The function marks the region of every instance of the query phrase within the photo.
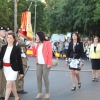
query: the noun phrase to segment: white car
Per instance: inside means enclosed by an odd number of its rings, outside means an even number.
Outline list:
[[[53,42],[57,42],[61,41],[64,42],[65,40],[65,36],[62,34],[54,34],[51,36],[51,40],[49,41]]]

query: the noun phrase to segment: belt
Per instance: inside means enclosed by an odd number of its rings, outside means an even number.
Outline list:
[[[3,66],[8,67],[12,66],[10,65],[12,64],[8,63],[3,62]]]

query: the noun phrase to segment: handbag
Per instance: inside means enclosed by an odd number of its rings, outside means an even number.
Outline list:
[[[56,59],[52,59],[52,67],[55,67],[59,64],[58,59],[57,57]]]
[[[58,59],[57,57],[56,59],[52,59],[52,63],[51,67],[55,67],[59,64]],[[47,50],[47,46],[45,45],[46,52],[49,57],[49,55]],[[55,54],[55,53],[54,52],[54,54]]]

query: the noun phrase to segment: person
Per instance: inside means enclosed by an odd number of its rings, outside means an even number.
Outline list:
[[[69,44],[69,40],[68,42],[67,38],[64,44],[64,48],[65,46],[64,52],[66,55],[67,58],[67,53]]]
[[[20,73],[20,77],[18,78],[22,78],[23,76],[23,70],[21,56],[21,52],[20,47],[16,46],[16,39],[14,33],[8,33],[7,40],[7,44],[3,46],[2,45],[0,56],[1,64],[0,68],[3,68],[4,74],[7,82],[6,85],[6,91],[5,100],[8,100],[9,98],[9,96],[11,92],[12,91],[15,97],[15,100],[20,100],[20,98],[19,98],[16,90],[15,81],[17,77],[18,72]]]
[[[36,45],[34,53],[36,53],[36,60],[37,58],[36,65],[37,63],[36,71],[37,79],[38,93],[36,97],[34,98],[42,98],[42,77],[43,77],[45,85],[45,88],[46,92],[45,90],[46,93],[44,98],[46,99],[50,98],[49,83],[49,77],[48,79],[49,75],[50,68],[52,64],[52,47],[50,42],[45,39],[45,36],[43,32],[37,32],[36,35],[36,41],[38,41],[38,44]]]
[[[58,50],[59,53],[62,54],[64,49],[64,43],[61,41],[59,41]]]
[[[19,35],[19,38],[17,42],[17,45],[20,46],[21,50],[21,55],[23,66],[24,74],[27,67],[27,56],[26,55],[27,49],[25,48],[30,47],[31,43],[31,42],[26,39],[26,38],[21,35]],[[25,77],[19,80],[19,78],[18,78],[20,74],[19,73],[16,81],[16,83],[17,93],[22,94],[27,94],[27,91],[24,90],[24,79]]]
[[[52,47],[52,51],[54,58],[55,56],[56,51],[57,53],[57,43],[55,41]]]
[[[85,46],[85,55],[87,61],[89,59],[90,47],[86,41]]]
[[[4,95],[3,95],[6,84],[6,82],[4,74],[2,69],[0,69],[0,100],[4,100]],[[5,45],[4,36],[5,38],[5,28],[4,27],[0,27],[0,52],[3,45]]]
[[[16,46],[19,46],[21,49],[21,55],[23,66],[24,74],[27,66],[27,60],[26,51],[26,47],[29,47],[31,43],[29,43],[31,42],[26,40],[28,39],[19,34],[19,30],[17,34],[16,33],[16,37],[17,43],[16,41]],[[27,93],[24,89],[24,76],[23,78],[19,80],[19,75],[21,74],[18,74],[16,82],[17,93],[22,94],[26,94]],[[11,28],[7,28],[6,31],[6,38],[8,34],[8,33],[12,32],[12,29]],[[11,91],[10,97],[14,97],[13,93]]]
[[[69,44],[67,57],[68,57],[66,60],[66,64],[68,67],[68,58],[72,58],[70,59],[75,62],[72,63],[72,61],[69,66],[70,71],[71,75],[72,84],[73,86],[71,90],[72,91],[76,90],[75,79],[75,75],[78,81],[78,88],[81,88],[80,74],[79,70],[80,72],[80,67],[78,67],[83,65],[83,62],[79,59],[82,59],[84,55],[83,44],[84,43],[80,42],[80,37],[79,37],[77,32],[73,32],[71,36],[71,42]]]
[[[12,33],[14,31],[10,28],[6,28],[5,32],[7,37],[8,33]]]
[[[90,51],[89,60],[91,60],[92,68],[92,77],[93,77],[92,81],[94,81],[98,82],[99,79],[98,79],[100,67],[100,44],[98,43],[99,41],[99,39],[96,35],[94,38],[94,42],[95,43],[91,44]]]

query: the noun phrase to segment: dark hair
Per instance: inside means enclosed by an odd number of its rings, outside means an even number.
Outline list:
[[[73,41],[72,37],[74,33],[77,37],[77,41],[80,42],[80,38],[77,32],[73,32],[71,35],[71,41]]]
[[[13,44],[15,45],[17,41],[16,38],[16,37],[14,33],[9,33],[7,34],[12,36],[14,40]]]
[[[47,39],[45,37],[44,33],[40,31],[40,32],[35,33],[39,36],[40,41],[43,43],[43,41],[47,41]]]

